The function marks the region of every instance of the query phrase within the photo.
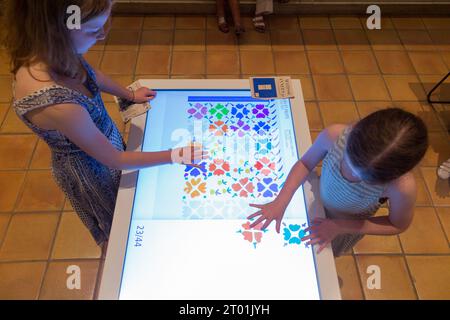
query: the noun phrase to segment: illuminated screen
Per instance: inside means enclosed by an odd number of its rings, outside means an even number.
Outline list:
[[[160,90],[147,116],[142,151],[158,151],[186,145],[191,141],[201,143],[209,152],[210,158],[200,163],[200,169],[178,165],[167,165],[141,170],[138,177],[120,291],[120,299],[316,299],[320,298],[312,249],[300,241],[308,224],[303,189],[297,191],[285,214],[280,234],[275,231],[275,223],[263,231],[260,225],[251,229],[247,216],[257,211],[249,203],[264,204],[274,200],[282,187],[291,168],[299,159],[293,122],[289,100],[262,101],[252,99],[248,90]]]

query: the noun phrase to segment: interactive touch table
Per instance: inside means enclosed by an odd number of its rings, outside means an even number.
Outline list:
[[[299,241],[314,216],[325,216],[318,197],[318,180],[313,174],[296,193],[285,214],[279,235],[275,230],[275,222],[266,230],[261,230],[261,225],[251,229],[247,216],[257,211],[249,203],[263,204],[272,201],[280,191],[291,168],[311,145],[311,141],[300,81],[294,80],[295,99],[263,101],[251,98],[248,80],[140,80],[141,84],[157,91],[158,95],[148,113],[133,120],[130,132],[128,151],[158,151],[187,145],[192,141],[201,143],[209,151],[210,159],[203,161],[198,169],[174,164],[123,173],[101,285],[99,299],[216,300],[340,299],[334,260],[330,246],[319,254]]]

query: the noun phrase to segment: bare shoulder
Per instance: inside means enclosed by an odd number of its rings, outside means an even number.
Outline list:
[[[38,91],[46,87],[51,86],[56,84],[52,79],[49,74],[45,69],[43,65],[39,64],[36,64],[29,67],[24,66],[19,69],[15,76],[15,95],[16,99],[20,99]]]
[[[334,124],[328,127],[322,132],[327,139],[331,142],[333,143],[336,142],[339,137],[342,133],[348,126],[349,125],[341,124]]]
[[[390,183],[387,189],[387,196],[390,198],[399,198],[399,197],[403,198],[414,199],[416,198],[417,188],[416,181],[413,172],[409,172]]]

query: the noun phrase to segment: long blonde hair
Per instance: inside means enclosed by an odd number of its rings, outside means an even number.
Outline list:
[[[2,43],[11,58],[11,71],[14,75],[23,66],[28,66],[33,63],[40,62],[46,65],[49,71],[60,77],[66,77],[82,81],[83,75],[82,67],[79,56],[75,51],[72,43],[67,25],[68,14],[66,9],[73,4],[81,7],[81,23],[85,23],[107,11],[113,5],[113,0],[4,0],[2,26],[3,32]]]

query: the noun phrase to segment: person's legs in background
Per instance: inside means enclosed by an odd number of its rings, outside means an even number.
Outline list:
[[[233,18],[235,27],[235,31],[236,35],[239,35],[241,34],[246,31],[242,25],[241,20],[240,5],[239,0],[228,0],[231,11]]]
[[[217,10],[218,27],[221,32],[228,33],[229,31],[229,27],[226,21],[225,16],[225,1],[227,0],[216,0]]]
[[[273,0],[257,0],[256,3],[256,9],[255,16],[253,19],[253,24],[256,31],[261,32],[265,32],[266,30],[266,26],[264,20],[264,15],[268,15],[273,13]]]

